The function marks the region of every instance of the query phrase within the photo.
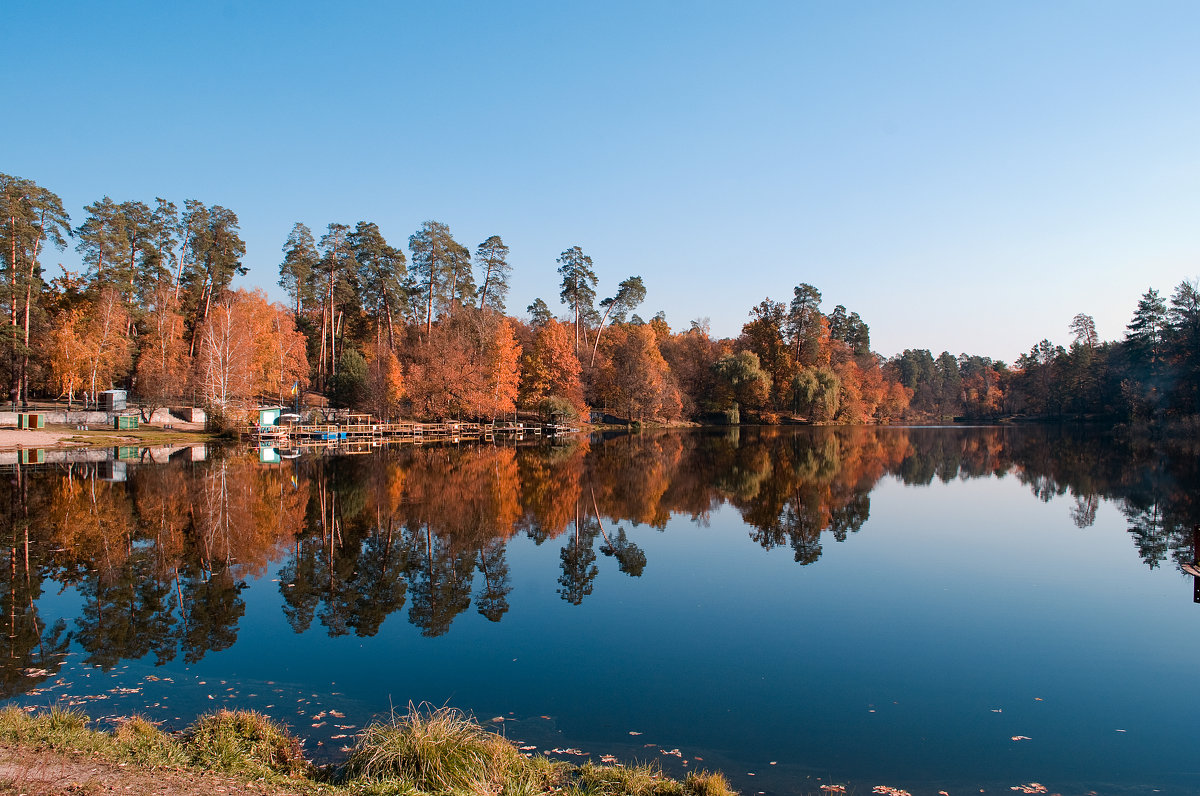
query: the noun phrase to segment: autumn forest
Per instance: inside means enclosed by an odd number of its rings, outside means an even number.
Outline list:
[[[1063,324],[1069,347],[1042,340],[1011,364],[982,356],[909,349],[889,359],[872,352],[867,321],[840,304],[826,313],[819,288],[804,281],[791,287],[787,301],[765,300],[752,308],[738,337],[718,340],[702,318],[673,329],[661,312],[645,319],[646,288],[638,275],[605,286],[584,249],[571,245],[546,270],[548,300],[537,299],[517,318],[508,306],[509,250],[498,234],[469,249],[442,222],[426,221],[400,246],[386,240],[375,222],[329,223],[319,235],[298,222],[282,242],[278,281],[288,297],[286,306],[235,283],[247,272],[236,212],[195,200],[114,201],[106,196],[83,208],[77,225],[56,194],[27,179],[0,174],[0,239],[4,264],[2,368],[10,400],[26,406],[32,400],[94,401],[98,391],[123,387],[145,408],[195,402],[221,418],[260,402],[289,403],[300,390],[325,396],[331,405],[368,411],[383,419],[491,419],[520,412],[587,419],[588,408],[628,421],[881,423],[1026,417],[1093,417],[1119,421],[1193,417],[1200,412],[1200,288],[1184,280],[1168,296],[1147,289],[1121,340],[1102,341],[1085,312]],[[81,254],[83,272],[48,276],[49,252],[71,246]]]

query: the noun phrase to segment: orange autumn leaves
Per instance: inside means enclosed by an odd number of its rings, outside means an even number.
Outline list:
[[[406,391],[414,412],[420,417],[450,417],[493,418],[515,411],[520,372],[519,365],[521,349],[516,339],[512,321],[496,313],[466,308],[430,326],[425,337],[410,347],[411,360],[407,370]]]
[[[51,384],[60,394],[71,399],[110,388],[134,368],[138,398],[151,405],[186,395],[190,383],[203,403],[220,410],[260,398],[280,402],[296,382],[308,385],[307,343],[287,309],[269,302],[262,291],[233,290],[212,306],[190,342],[178,301],[168,289],[162,288],[145,312],[143,333],[136,339],[128,334],[132,318],[116,291],[106,289],[59,312],[47,349]]]
[[[230,293],[226,299],[213,306],[198,335],[199,343],[195,364],[198,385],[206,405],[222,409],[243,402],[255,396],[269,397],[281,403],[295,382],[306,385],[308,374],[305,337],[296,330],[291,314],[281,305],[268,303],[263,292],[238,290]]]

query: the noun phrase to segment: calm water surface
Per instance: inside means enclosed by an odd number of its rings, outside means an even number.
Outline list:
[[[1200,607],[1188,568],[1196,559],[1193,526],[1200,521],[1196,456],[1118,444],[1095,432],[1055,429],[949,429],[751,429],[651,434],[557,445],[389,448],[366,455],[310,454],[269,464],[240,449],[115,451],[110,459],[6,468],[0,498],[0,697],[25,705],[71,703],[100,718],[141,712],[176,728],[219,706],[257,708],[291,725],[316,756],[334,759],[366,722],[412,701],[461,707],[523,744],[568,759],[660,760],[669,772],[720,767],[744,793],[810,793],[833,780],[864,794],[880,783],[919,793],[1001,791],[1035,781],[1061,793],[1200,793],[1200,706],[1193,694],[1200,657]]]

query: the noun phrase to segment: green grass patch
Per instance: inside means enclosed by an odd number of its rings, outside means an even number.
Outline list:
[[[31,714],[11,704],[0,711],[0,741],[31,746],[38,749],[44,749],[95,752],[111,750],[111,739],[106,735],[89,729],[90,719],[80,711],[55,706],[45,711]]]
[[[626,766],[603,766],[587,763],[578,768],[576,786],[577,792],[591,796],[675,796],[684,793],[681,783],[664,776],[660,767],[654,764],[638,764]]]
[[[410,705],[406,715],[388,722],[376,722],[365,729],[341,772],[343,780],[350,783],[387,785],[405,793],[451,794],[457,793],[522,795],[544,793],[563,777],[564,766],[545,760],[535,761],[525,757],[512,743],[479,725],[473,718],[451,707],[433,708]]]
[[[124,760],[144,766],[157,767],[176,767],[188,764],[188,755],[176,738],[160,730],[155,724],[141,716],[133,716],[120,721],[111,733],[111,738],[118,754]]]
[[[304,757],[301,741],[268,717],[255,711],[235,711],[221,710],[200,717],[184,734],[183,747],[194,765],[228,773],[242,774],[254,777],[294,777],[308,773],[311,766]]]

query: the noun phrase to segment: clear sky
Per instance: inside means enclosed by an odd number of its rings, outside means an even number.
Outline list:
[[[117,201],[192,198],[229,207],[239,215],[251,274],[238,284],[264,287],[276,299],[280,249],[294,221],[304,221],[318,236],[329,222],[373,221],[398,246],[426,219],[442,220],[471,249],[492,233],[503,236],[515,267],[508,309],[518,315],[537,296],[559,309],[555,256],[576,244],[593,257],[604,297],[626,276],[641,274],[649,290],[643,318],[661,309],[676,330],[705,315],[718,336],[736,336],[751,307],[766,297],[787,302],[796,283],[809,282],[823,291],[825,312],[840,302],[870,324],[873,348],[887,356],[909,347],[976,353],[1011,361],[1043,337],[1067,345],[1070,318],[1087,311],[1105,340],[1121,337],[1139,296],[1151,285],[1167,296],[1180,281],[1200,276],[1200,2],[1064,2],[544,2],[306,3],[47,2],[7,0],[3,13],[3,76],[0,81],[0,171],[29,178],[59,194],[78,225],[83,206],[107,194]],[[78,268],[79,257],[70,249],[59,257],[66,268]]]

